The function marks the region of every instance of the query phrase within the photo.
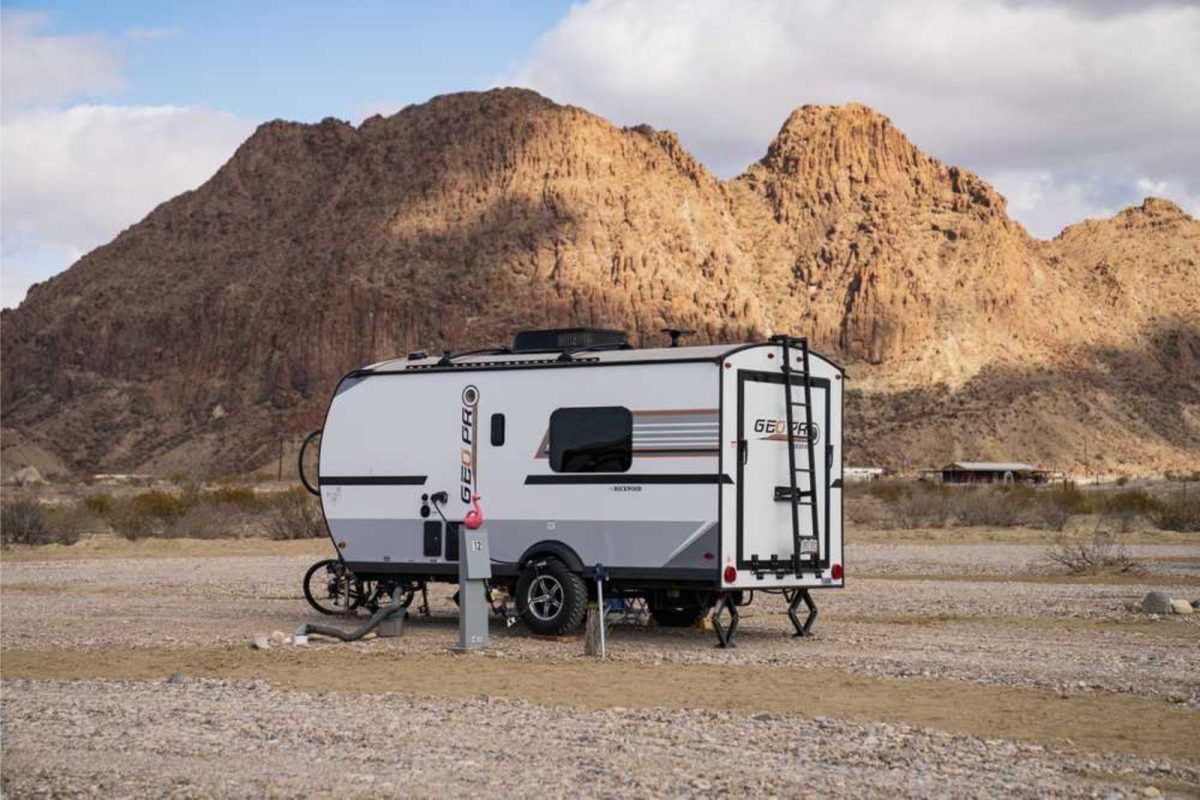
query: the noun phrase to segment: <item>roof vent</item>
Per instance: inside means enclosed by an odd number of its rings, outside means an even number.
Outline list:
[[[618,348],[625,349],[629,347],[626,335],[623,331],[605,329],[580,327],[575,328],[521,331],[517,333],[511,349],[515,353],[544,352],[555,352],[582,349]]]

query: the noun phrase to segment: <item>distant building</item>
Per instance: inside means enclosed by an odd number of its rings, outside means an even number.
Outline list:
[[[947,484],[1036,483],[1043,483],[1049,480],[1051,473],[1028,464],[1015,462],[954,462],[934,471],[940,474],[940,480]]]
[[[883,468],[875,467],[845,467],[843,471],[843,476],[846,481],[863,482],[875,481],[884,477],[885,472]]]

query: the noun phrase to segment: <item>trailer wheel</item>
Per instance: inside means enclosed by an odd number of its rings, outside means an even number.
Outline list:
[[[530,564],[522,573],[518,582],[516,600],[519,613],[526,625],[532,632],[542,635],[561,635],[570,633],[578,629],[584,618],[587,599],[587,590],[582,578],[557,559],[547,558]]]
[[[689,627],[695,624],[709,610],[707,605],[689,598],[675,598],[673,602],[650,602],[649,607],[649,614],[659,626],[675,628]]]

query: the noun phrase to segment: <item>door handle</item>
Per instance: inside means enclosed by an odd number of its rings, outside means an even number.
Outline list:
[[[748,460],[748,441],[745,439],[740,439],[738,443],[739,453],[739,460],[741,465],[746,465]]]
[[[834,453],[834,449],[833,445],[827,445],[826,450],[826,471],[828,472],[832,468]]]

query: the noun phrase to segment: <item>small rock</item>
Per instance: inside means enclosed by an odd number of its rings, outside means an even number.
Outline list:
[[[693,788],[700,791],[706,791],[712,788],[711,782],[702,778],[697,778],[692,781]]]
[[[182,673],[178,672],[174,672],[167,678],[166,682],[169,684],[179,684],[184,683],[185,679]]]
[[[272,644],[283,644],[288,640],[288,636],[284,632],[276,630],[272,632],[271,637]]]
[[[1142,791],[1142,795],[1149,797],[1160,797],[1162,793],[1157,787],[1153,786],[1146,786]]]
[[[1165,592],[1152,591],[1145,595],[1142,601],[1142,609],[1144,613],[1151,614],[1167,614],[1172,613],[1172,600]]]
[[[378,638],[378,633],[371,631],[364,635],[361,639],[361,641],[366,641]]]
[[[269,639],[265,636],[255,636],[250,643],[251,647],[258,650],[269,650],[271,646]]]
[[[1186,600],[1180,599],[1171,600],[1171,605],[1175,614],[1192,614],[1194,611],[1191,603]]]
[[[770,721],[774,716],[768,712],[760,712],[755,714],[751,718],[753,721],[760,722]]]

